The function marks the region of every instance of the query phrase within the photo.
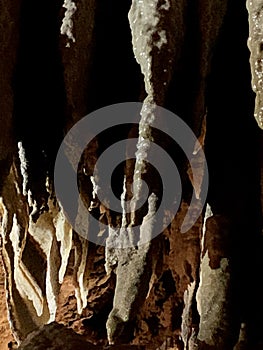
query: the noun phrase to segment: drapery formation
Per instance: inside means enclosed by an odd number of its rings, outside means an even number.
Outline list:
[[[12,3],[6,0],[0,4],[0,23],[3,28],[1,40],[0,93],[0,170],[2,255],[5,267],[8,310],[12,330],[19,343],[33,330],[55,320],[73,328],[94,343],[147,345],[159,350],[179,346],[186,348],[233,349],[239,338],[249,347],[262,341],[262,294],[257,282],[263,267],[261,259],[261,217],[260,196],[262,192],[262,154],[260,150],[260,131],[253,118],[253,112],[258,124],[262,129],[262,1],[248,1],[247,5],[229,0],[197,0],[190,3],[185,0],[145,0],[97,2],[93,0],[35,2],[19,0]],[[210,177],[208,198],[203,213],[189,231],[182,235],[180,229],[187,212],[192,194],[202,195],[203,165],[198,150],[193,149],[193,161],[200,176],[199,186],[194,185],[186,160],[176,145],[167,139],[155,138],[178,165],[183,186],[183,194],[178,214],[161,235],[139,248],[117,249],[95,245],[74,232],[56,198],[53,175],[55,159],[64,135],[76,122],[92,111],[104,106],[126,101],[144,101],[138,132],[144,139],[153,140],[150,121],[158,104],[177,114],[191,127],[206,153]],[[91,178],[98,155],[113,142],[116,134],[133,135],[138,131],[126,128],[105,136],[99,135],[84,153],[79,169],[79,189],[88,207],[93,205],[95,186]],[[145,177],[156,192],[148,206],[148,213],[155,210],[160,189],[144,163],[138,155],[134,162],[127,161],[124,168],[126,183],[121,172],[116,187],[121,193],[124,185],[129,196],[132,182],[138,185],[133,194],[135,203],[140,196],[140,180]],[[72,279],[75,292],[75,297],[74,316],[65,305],[57,307],[65,276]],[[119,216],[94,203],[94,212],[104,223],[118,222]],[[128,218],[129,224],[144,220],[138,212]],[[164,214],[164,222],[169,216],[169,211]]]

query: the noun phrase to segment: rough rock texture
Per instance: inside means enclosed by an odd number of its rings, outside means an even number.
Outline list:
[[[262,1],[248,1],[247,5],[230,0],[197,0],[189,2],[184,0],[135,0],[131,1],[59,0],[42,2],[3,0],[0,5],[0,105],[0,217],[1,251],[5,273],[5,290],[8,317],[13,335],[21,349],[61,348],[91,348],[164,350],[173,349],[255,349],[262,344],[262,290],[258,282],[263,269],[262,252],[262,136],[253,117],[254,112],[258,124],[262,129]],[[112,129],[97,136],[85,149],[78,168],[79,191],[82,198],[94,216],[109,227],[109,232],[101,232],[99,223],[97,235],[106,241],[106,247],[89,242],[75,232],[67,220],[67,209],[61,207],[54,190],[54,165],[58,149],[65,134],[74,124],[88,113],[104,106],[126,101],[143,101],[139,127],[129,125]],[[116,172],[113,187],[121,198],[132,199],[130,207],[135,207],[142,194],[142,180],[147,180],[151,191],[145,208],[126,216],[109,210],[99,203],[96,194],[96,182],[92,176],[97,158],[110,144],[127,137],[138,137],[136,157]],[[145,244],[140,244],[143,234],[152,235],[155,211],[162,196],[160,181],[146,163],[151,141],[160,144],[177,165],[183,187],[182,200],[177,214],[162,234]],[[191,127],[199,141],[193,149],[192,159],[188,160],[175,142],[151,128],[154,122],[163,123],[157,112],[157,105],[165,107],[177,114]],[[205,150],[210,176],[206,208],[192,227],[182,235],[181,228],[188,213],[192,195],[196,198],[191,214],[197,213],[202,203],[204,169],[201,148]],[[133,227],[140,222],[140,237],[134,246],[120,250],[110,244],[111,238],[129,229],[131,242],[134,238]],[[78,162],[73,152],[69,156],[73,169]],[[168,209],[162,216],[165,223],[171,214]],[[195,182],[189,161],[198,174]],[[6,343],[5,335],[0,334],[1,341]],[[78,220],[78,207],[73,214]]]
[[[59,350],[73,350],[77,349],[80,350],[95,349],[100,350],[107,349],[120,350],[124,349],[131,350],[144,350],[144,346],[124,346],[104,347],[96,346],[91,343],[87,342],[79,335],[78,335],[71,330],[56,323],[52,323],[42,327],[40,329],[29,334],[25,341],[24,340],[18,348],[18,350],[38,350],[42,349]]]
[[[49,325],[41,327],[40,329],[29,334],[27,338],[20,344],[21,345],[17,348],[21,350],[48,349],[46,348],[55,350],[64,349],[70,350],[71,349],[93,349],[98,348],[91,343],[87,343],[80,335],[78,335],[71,330],[66,328],[61,325],[54,323],[49,324]]]

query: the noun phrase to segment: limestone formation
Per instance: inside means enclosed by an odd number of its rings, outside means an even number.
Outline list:
[[[263,3],[260,1],[255,1],[247,0],[247,7],[249,15],[249,31],[248,46],[250,50],[251,54],[250,59],[252,78],[252,86],[253,90],[256,94],[255,109],[255,117],[260,128],[263,128],[263,118],[262,114],[263,109],[262,98],[262,73],[263,75],[262,66],[263,61],[262,54],[262,49],[263,32],[262,34],[263,16],[262,9]]]
[[[246,346],[251,350],[262,344],[262,291],[258,283],[263,268],[262,255],[262,188],[262,139],[252,114],[263,129],[262,104],[263,1],[248,0],[247,4],[226,0],[147,0],[117,1],[75,0],[36,2],[2,0],[0,6],[0,218],[1,252],[5,273],[5,292],[10,329],[20,349],[143,349],[147,350],[198,349],[231,350]],[[54,182],[54,169],[57,153],[65,134],[87,114],[104,106],[127,101],[143,101],[139,124],[119,126],[93,137],[82,153],[83,140],[80,135],[65,147],[69,166],[75,175],[79,192],[78,207],[73,208],[70,219],[84,222],[87,236],[79,235],[70,224],[68,209],[56,194]],[[154,142],[164,149],[178,168],[183,190],[176,216],[165,206],[162,219],[165,230],[154,238],[155,217],[162,197],[162,182],[148,163]],[[120,199],[122,212],[115,212],[99,201],[100,182],[103,178],[95,166],[99,156],[113,143],[126,138],[137,138],[137,147],[130,160],[131,150],[127,148],[125,164],[116,169],[112,186]],[[164,121],[157,106],[168,108],[190,126],[198,140],[191,150],[191,159],[186,159],[184,152],[167,134],[158,132]],[[91,234],[98,237],[102,245],[89,242],[89,219],[83,216],[82,206],[99,221]],[[209,172],[209,190],[207,200],[203,198],[206,163],[202,152],[206,155]],[[143,192],[143,180],[149,184],[149,194],[143,207],[136,211]],[[191,227],[184,234],[182,227],[190,223]],[[197,214],[204,203],[206,208],[201,215]],[[162,154],[155,154],[162,164]]]

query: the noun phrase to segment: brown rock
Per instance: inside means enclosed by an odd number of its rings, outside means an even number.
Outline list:
[[[143,350],[146,349],[142,346],[123,345],[117,346],[108,346],[110,347],[97,346],[91,343],[86,341],[83,337],[77,334],[71,329],[69,329],[60,324],[54,322],[44,326],[37,330],[29,334],[28,336],[21,344],[18,348],[18,350],[80,350],[90,350],[94,349],[99,350],[107,349],[118,350]]]

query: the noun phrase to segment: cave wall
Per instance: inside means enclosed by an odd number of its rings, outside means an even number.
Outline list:
[[[11,328],[18,343],[34,330],[42,325],[56,320],[73,329],[95,344],[124,344],[145,345],[161,349],[178,346],[187,349],[233,349],[238,340],[241,327],[245,330],[245,341],[248,348],[262,342],[262,294],[258,284],[262,269],[261,247],[262,139],[258,125],[262,128],[261,107],[261,2],[236,3],[230,0],[197,0],[190,3],[184,0],[102,1],[49,1],[44,4],[22,1],[1,3],[0,22],[2,27],[0,79],[1,85],[0,133],[1,217],[2,252],[6,275],[7,301]],[[171,109],[191,127],[205,151],[209,172],[209,192],[203,212],[189,231],[182,236],[180,229],[189,208],[191,194],[196,191],[185,160],[177,146],[157,137],[156,141],[169,150],[172,158],[178,165],[184,189],[180,208],[175,218],[162,234],[138,249],[114,250],[89,242],[75,232],[67,221],[54,192],[54,165],[59,146],[66,132],[85,115],[104,106],[127,101],[141,101],[146,108],[139,125],[139,132],[147,124],[152,137],[147,121],[157,105]],[[119,130],[115,133],[99,136],[88,150],[80,167],[81,191],[87,203],[91,204],[93,185],[84,173],[92,174],[98,154],[111,143],[119,132],[132,135],[134,130]],[[134,169],[144,174],[158,197],[161,188],[137,160],[125,168],[128,186],[134,181]],[[72,280],[71,294],[66,295],[65,306],[59,304],[62,287],[68,277]],[[194,159],[200,174],[201,188],[204,165],[196,152]],[[119,219],[114,213],[105,212],[101,215],[108,223]],[[135,213],[134,222],[144,218]],[[197,199],[194,211],[201,205]]]

